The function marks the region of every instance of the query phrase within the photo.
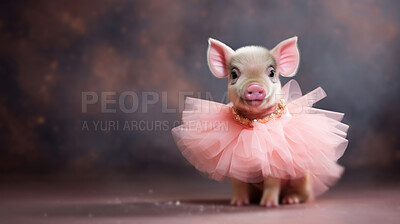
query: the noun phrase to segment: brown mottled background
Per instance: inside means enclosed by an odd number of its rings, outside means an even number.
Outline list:
[[[235,48],[251,44],[272,47],[279,42],[295,35],[299,36],[299,46],[302,58],[298,74],[295,78],[306,92],[322,85],[329,96],[316,106],[347,113],[343,122],[350,124],[348,137],[350,144],[340,163],[351,170],[389,170],[395,173],[400,171],[400,106],[399,102],[400,86],[400,0],[368,1],[334,0],[328,1],[295,0],[291,1],[109,1],[61,1],[1,1],[0,6],[0,133],[0,172],[4,174],[17,173],[51,174],[66,173],[80,174],[109,172],[133,174],[141,172],[177,173],[184,171],[195,173],[194,169],[183,159],[173,141],[170,130],[180,117],[179,113],[162,113],[162,102],[150,105],[147,113],[140,110],[134,113],[122,113],[116,106],[117,112],[109,114],[101,113],[99,104],[88,106],[88,113],[82,113],[81,102],[81,92],[92,91],[99,93],[109,91],[120,93],[124,91],[135,91],[140,97],[145,90],[168,93],[168,108],[178,108],[178,91],[199,92],[202,98],[208,90],[216,100],[222,99],[225,89],[225,80],[216,80],[209,71],[206,62],[207,38],[212,37],[220,40]],[[169,121],[168,130],[126,131],[119,130],[99,131],[82,131],[83,121],[116,120],[145,120],[150,124],[155,121]]]

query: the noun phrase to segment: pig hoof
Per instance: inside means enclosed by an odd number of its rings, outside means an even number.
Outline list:
[[[304,203],[306,201],[306,197],[304,197],[298,194],[288,194],[290,195],[285,195],[282,199],[282,204],[289,204],[287,205],[295,204]]]
[[[270,208],[277,207],[278,205],[278,201],[276,200],[267,200],[269,201],[262,202],[261,201],[260,206],[265,206],[263,207]]]
[[[275,192],[271,191],[273,192],[268,192],[265,194],[264,195],[261,200],[260,205],[268,208],[277,207],[279,205],[278,200],[278,196]]]
[[[232,205],[240,207],[240,206],[244,205],[248,205],[249,203],[249,199],[245,198],[243,199],[233,198],[230,203]]]
[[[277,207],[279,204],[279,187],[278,190],[274,189],[264,189],[262,197],[260,202],[260,206],[263,206],[268,208]]]

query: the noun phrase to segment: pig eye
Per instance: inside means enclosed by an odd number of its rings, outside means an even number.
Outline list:
[[[237,79],[238,78],[240,74],[238,70],[239,69],[234,68],[233,70],[232,68],[231,75],[232,79]]]
[[[275,75],[275,71],[273,67],[271,66],[267,69],[267,73],[269,77],[273,78]]]

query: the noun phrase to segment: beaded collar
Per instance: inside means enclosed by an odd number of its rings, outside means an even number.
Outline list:
[[[232,111],[234,119],[240,123],[247,126],[252,127],[253,127],[254,122],[256,122],[264,124],[272,120],[273,119],[279,119],[286,110],[286,104],[284,99],[281,99],[277,106],[277,109],[272,113],[264,118],[251,120],[237,113],[237,112],[234,107],[232,107]]]

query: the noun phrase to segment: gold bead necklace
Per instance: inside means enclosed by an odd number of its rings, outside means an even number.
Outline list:
[[[284,99],[281,99],[277,106],[277,108],[274,112],[267,116],[261,119],[257,119],[251,120],[237,113],[237,112],[234,107],[232,107],[232,111],[234,119],[240,123],[247,126],[252,127],[253,127],[254,122],[256,122],[264,124],[272,120],[273,119],[279,119],[286,110],[286,104]]]

